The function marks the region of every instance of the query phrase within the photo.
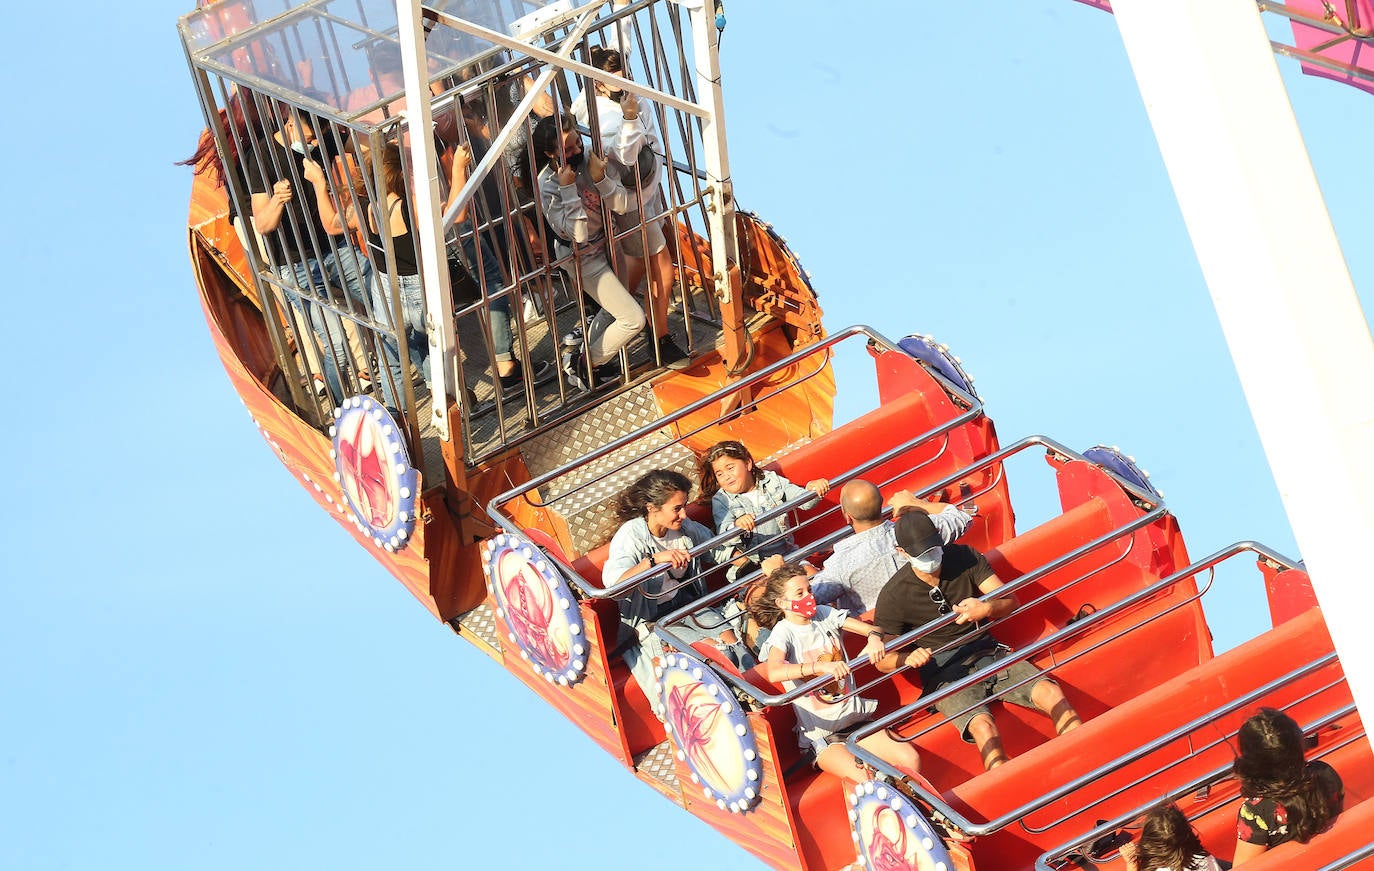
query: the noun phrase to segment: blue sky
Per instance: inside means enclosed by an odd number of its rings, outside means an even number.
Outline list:
[[[757,862],[640,784],[498,668],[439,624],[311,502],[267,451],[224,376],[205,329],[184,247],[189,172],[171,165],[190,152],[202,123],[173,25],[184,4],[146,0],[117,14],[53,17],[38,3],[10,9],[10,134],[0,146],[9,182],[0,226],[16,308],[2,328],[17,392],[3,444],[12,458],[0,598],[0,868],[336,868],[575,867],[754,868]],[[1110,16],[1066,0],[977,4],[729,3],[723,54],[732,163],[739,202],[775,222],[813,273],[830,326],[869,322],[891,335],[927,331],[952,345],[973,375],[1004,440],[1044,432],[1079,450],[1104,441],[1133,452],[1166,494],[1197,557],[1244,537],[1296,552]],[[1356,148],[1373,140],[1368,95],[1323,80],[1301,79],[1287,61],[1282,66],[1357,287],[1374,283],[1369,212],[1353,179]],[[1219,637],[1244,638],[1264,617],[1253,582],[1215,611]],[[858,390],[841,394],[840,416],[853,416]]]

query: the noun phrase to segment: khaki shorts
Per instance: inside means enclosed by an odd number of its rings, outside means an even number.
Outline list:
[[[653,255],[666,248],[666,240],[663,230],[663,219],[654,219],[641,229],[643,214],[660,215],[666,210],[660,187],[655,186],[652,191],[645,191],[647,208],[642,208],[640,203],[635,203],[625,215],[613,214],[613,221],[617,235],[633,229],[631,234],[620,239],[621,248],[627,256],[641,258],[646,256],[645,240],[647,236],[647,255]],[[635,191],[630,191],[631,198],[635,197]]]
[[[992,715],[987,706],[980,703],[1009,687],[1020,684],[999,697],[1000,701],[1039,711],[1031,699],[1032,690],[1043,681],[1054,681],[1043,675],[1040,680],[1030,680],[1040,672],[1027,661],[1022,660],[984,680],[936,702],[933,706],[957,727],[964,741],[974,743],[967,729],[969,721],[980,714]],[[992,642],[989,636],[984,637],[955,650],[956,659],[928,673],[924,668],[921,674],[925,692],[932,692],[982,669],[1011,652],[1010,648]]]

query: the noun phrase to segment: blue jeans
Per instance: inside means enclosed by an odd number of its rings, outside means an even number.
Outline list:
[[[419,274],[396,276],[399,288],[403,322],[395,332],[399,335],[404,332],[410,361],[421,373],[427,387],[432,381],[429,365],[429,343],[425,326],[423,283]],[[391,326],[391,310],[387,291],[392,287],[391,278],[386,273],[375,272],[371,286],[373,308],[380,323]],[[382,335],[381,340],[387,351],[388,367],[391,373],[391,379],[398,386],[403,383],[399,356],[390,337]]]
[[[477,253],[476,239],[481,238],[481,252],[480,265],[484,290],[488,297],[500,291],[505,286],[497,256],[485,237],[478,237],[471,233],[472,226],[470,220],[458,226],[463,254],[466,263],[475,278],[479,264]],[[493,347],[493,357],[498,362],[513,361],[513,336],[511,328],[511,310],[508,297],[501,297],[488,305]]]
[[[363,308],[368,304],[364,281],[370,279],[373,267],[351,246],[345,244],[319,258],[308,258],[305,262],[281,264],[278,268],[279,277],[289,286],[294,285],[297,290],[286,295],[299,320],[307,318],[321,346],[326,384],[336,405],[343,403],[344,393],[339,365],[350,360],[342,319],[334,312],[319,303],[320,299],[329,299],[326,286],[340,287],[345,291],[348,305]],[[399,363],[394,346],[382,341],[385,363],[399,373]],[[395,396],[387,379],[382,378],[385,405],[396,408]],[[389,323],[389,317],[376,312],[381,323]]]

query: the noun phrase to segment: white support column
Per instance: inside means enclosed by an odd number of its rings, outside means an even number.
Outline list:
[[[720,77],[718,34],[715,27],[713,4],[703,0],[676,0],[689,10],[693,41],[693,55],[697,68],[697,98],[705,113],[701,119],[705,170],[712,193],[708,206],[708,224],[712,247],[712,265],[716,290],[722,303],[730,302],[729,263],[737,257],[737,248],[733,193],[726,143],[723,98]]]
[[[1113,0],[1114,10],[1139,87],[1270,465],[1358,705],[1374,713],[1374,633],[1368,629],[1371,579],[1367,570],[1374,521],[1374,346],[1254,0]]]
[[[419,223],[415,230],[419,245],[421,274],[425,292],[426,329],[434,351],[431,355],[432,424],[445,442],[451,438],[446,413],[451,401],[456,396],[457,384],[450,392],[448,381],[456,370],[454,324],[442,226],[439,219],[439,164],[429,132],[432,128],[431,102],[419,0],[397,0],[398,41],[401,47],[408,127],[409,131],[422,131],[424,135],[408,135],[413,176],[411,190]]]

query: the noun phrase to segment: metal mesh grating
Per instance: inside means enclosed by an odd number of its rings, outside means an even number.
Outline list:
[[[680,783],[677,777],[674,760],[674,751],[671,739],[664,742],[644,752],[634,760],[635,770],[641,775],[659,782],[671,793],[680,792]]]
[[[695,457],[689,450],[673,443],[670,433],[665,430],[650,435],[636,443],[572,471],[551,483],[546,489],[549,506],[565,518],[577,550],[585,552],[599,544],[604,528],[603,504],[637,477],[654,468],[672,468],[694,477]],[[591,451],[658,419],[659,415],[650,384],[643,384],[595,406],[573,420],[526,443],[523,448],[526,464],[532,475],[539,475],[573,461]],[[594,480],[637,456],[642,458],[600,480]]]
[[[498,621],[491,607],[485,602],[475,608],[455,618],[451,622],[454,628],[472,635],[498,653],[502,651]]]

